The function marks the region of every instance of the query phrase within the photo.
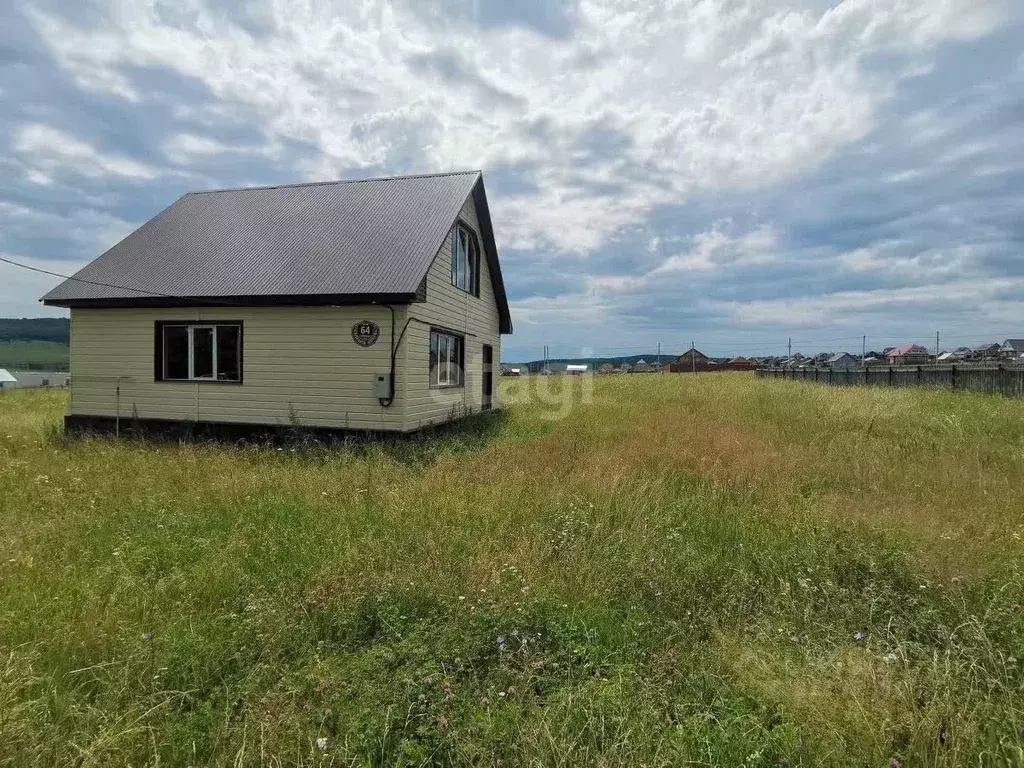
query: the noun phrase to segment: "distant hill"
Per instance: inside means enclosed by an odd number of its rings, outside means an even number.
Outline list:
[[[35,370],[64,371],[68,370],[69,360],[69,345],[50,341],[0,341],[0,368],[11,370]]]
[[[69,322],[67,318],[38,318],[8,319],[0,318],[0,342],[29,341],[52,342],[65,345],[69,345]]]

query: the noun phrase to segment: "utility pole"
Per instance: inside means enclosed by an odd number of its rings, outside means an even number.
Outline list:
[[[939,342],[940,337],[938,331],[936,331],[936,357],[937,359],[940,353],[939,347],[940,341]]]
[[[866,335],[862,335],[862,368],[866,367],[865,359],[866,355]]]
[[[660,359],[661,355],[661,344],[659,341],[658,346],[658,350],[657,355],[659,372],[663,372],[661,369],[661,363]]]
[[[792,342],[791,337],[789,337],[788,342],[788,354],[787,356],[790,361],[792,360]]]

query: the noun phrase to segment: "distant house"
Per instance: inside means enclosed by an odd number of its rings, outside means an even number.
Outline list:
[[[637,361],[633,367],[632,371],[640,373],[641,372],[650,372],[655,370],[655,368],[644,360],[643,357]]]
[[[945,351],[936,358],[937,362],[946,363],[951,363],[960,361],[961,359],[956,353],[955,351]]]
[[[69,384],[69,374],[65,372],[31,371],[8,371],[0,368],[0,388],[10,389],[17,388],[32,388],[63,387]]]
[[[14,389],[17,385],[17,379],[5,369],[0,368],[0,389]]]
[[[848,353],[836,353],[829,357],[826,362],[831,368],[847,368],[856,367],[858,364],[858,360]]]
[[[864,366],[876,365],[881,364],[886,362],[886,360],[879,356],[869,355],[864,358]]]
[[[70,308],[72,395],[65,425],[71,429],[111,429],[127,415],[143,428],[253,433],[298,424],[313,429],[409,432],[498,405],[492,379],[502,336],[513,331],[481,172],[471,172],[189,192],[42,298],[46,305]]]
[[[633,366],[627,362],[623,362],[618,368],[618,372],[623,373],[627,373],[632,372]]]
[[[523,370],[519,367],[502,366],[500,370],[500,376],[520,376]]]
[[[567,364],[565,367],[565,373],[568,375],[581,375],[587,373],[589,366],[585,364]]]
[[[708,357],[697,349],[690,349],[677,357],[667,366],[666,370],[677,373],[682,372],[701,372],[718,370],[722,370],[722,366]]]
[[[1001,357],[1002,344],[993,343],[991,344],[983,345],[975,348],[973,351],[976,358],[983,360],[991,360]]]
[[[691,349],[680,355],[673,361],[673,364],[681,364],[693,362],[701,363],[705,363],[709,362],[709,358],[697,349]]]
[[[909,343],[889,350],[888,357],[889,363],[895,365],[917,365],[928,363],[931,358],[927,349],[919,345],[913,343]]]
[[[1006,359],[1017,360],[1024,356],[1024,339],[1006,339],[1000,349],[1000,356]]]
[[[728,360],[727,367],[733,370],[752,370],[756,369],[757,365],[755,361],[740,356]]]

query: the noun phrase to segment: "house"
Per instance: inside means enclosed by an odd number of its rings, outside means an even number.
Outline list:
[[[841,369],[856,367],[859,365],[859,361],[854,357],[847,353],[836,353],[827,358],[826,363],[830,368]]]
[[[1003,359],[1018,360],[1024,355],[1024,339],[1006,339],[1000,349],[1000,355]]]
[[[945,351],[936,358],[936,361],[942,363],[954,363],[960,361],[961,359],[956,353],[955,351]]]
[[[213,432],[265,432],[287,426],[339,431],[406,432],[498,405],[492,371],[500,357],[501,335],[513,331],[481,172],[467,172],[196,192],[186,194],[43,298],[45,305],[70,308],[72,382],[66,426],[72,429],[107,429],[127,416],[144,429],[194,427]]]
[[[714,370],[720,370],[723,368],[698,350],[692,348],[677,357],[668,365],[667,370],[671,372],[702,372]]]
[[[0,368],[0,389],[12,389],[17,387],[17,379],[9,372],[5,369]]]
[[[14,378],[15,382],[12,386],[18,388],[42,388],[67,386],[69,382],[69,376],[68,372],[52,371],[13,371],[8,373]]]
[[[726,364],[727,367],[732,370],[754,370],[757,368],[757,364],[752,360],[740,356],[730,359]]]
[[[581,375],[587,373],[588,369],[588,365],[584,364],[567,364],[565,367],[565,373],[568,375]]]
[[[520,376],[523,370],[519,367],[512,367],[502,366],[500,370],[500,376]]]
[[[992,360],[997,359],[1001,356],[1002,344],[993,343],[974,348],[973,355],[976,359],[985,360]]]
[[[927,349],[917,344],[909,343],[889,350],[888,357],[889,363],[895,365],[916,365],[928,363],[931,358]]]
[[[651,372],[655,370],[654,366],[653,366],[641,358],[634,365],[632,369],[633,372],[641,373],[642,372]]]

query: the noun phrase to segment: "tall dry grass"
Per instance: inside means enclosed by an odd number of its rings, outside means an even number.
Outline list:
[[[546,764],[727,765],[1021,764],[1024,720],[1024,577],[1020,568],[1024,530],[1024,403],[926,391],[846,390],[715,375],[601,377],[591,399],[555,421],[528,379],[503,385],[511,406],[504,420],[414,444],[339,448],[152,444],[127,440],[63,441],[55,428],[65,405],[61,393],[19,391],[0,398],[0,764]],[[582,382],[565,379],[551,385],[582,395]]]

